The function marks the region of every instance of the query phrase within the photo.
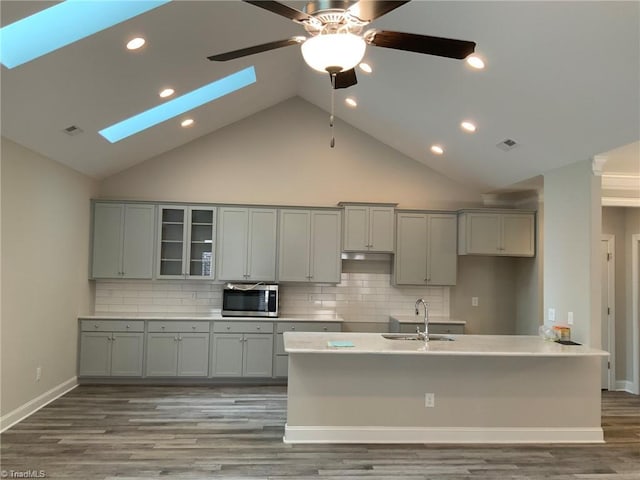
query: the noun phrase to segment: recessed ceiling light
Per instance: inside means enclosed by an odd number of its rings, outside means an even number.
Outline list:
[[[365,62],[361,63],[360,62],[359,66],[361,70],[367,73],[371,73],[372,71],[372,67],[367,63],[363,63]]]
[[[156,106],[118,122],[97,132],[112,143],[116,142],[145,130],[167,120],[174,118],[202,105],[213,101],[256,82],[255,68],[251,66],[242,70],[210,83],[178,97],[163,102]]]
[[[181,126],[184,127],[188,127],[193,125],[194,124],[194,120],[190,118],[187,118],[181,122]]]
[[[460,125],[462,129],[468,132],[475,132],[477,127],[476,126],[474,123],[467,121],[463,121]]]
[[[175,90],[171,88],[166,88],[159,92],[159,96],[162,98],[166,98],[174,94],[175,92]]]
[[[437,155],[442,155],[444,152],[444,148],[439,145],[432,145],[430,149],[432,153],[436,154]]]
[[[167,3],[170,0],[154,0],[152,1],[123,1],[119,2],[105,1],[64,1],[1,28],[0,33],[2,44],[0,51],[0,62],[8,68],[13,68],[61,48]]]
[[[136,37],[127,42],[126,47],[129,50],[136,50],[142,47],[146,42],[145,38],[140,37]]]
[[[348,106],[352,107],[356,107],[357,105],[357,104],[356,100],[351,97],[347,97],[345,100],[345,102]]]
[[[466,58],[467,64],[476,69],[482,69],[486,66],[484,62],[480,57],[475,55],[472,55]]]

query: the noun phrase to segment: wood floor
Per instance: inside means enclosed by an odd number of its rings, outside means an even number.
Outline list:
[[[4,433],[1,439],[1,468],[8,478],[24,478],[27,470],[35,479],[40,472],[48,478],[125,480],[159,478],[182,479],[362,479],[425,479],[450,480],[473,479],[595,479],[640,480],[640,397],[618,392],[603,392],[603,422],[606,445],[463,446],[429,445],[285,445],[282,440],[286,411],[286,387],[182,387],[118,386],[80,386]]]

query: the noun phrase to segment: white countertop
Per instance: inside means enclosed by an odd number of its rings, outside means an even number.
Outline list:
[[[207,321],[261,321],[284,322],[290,321],[301,322],[344,322],[343,318],[329,315],[308,315],[302,314],[298,315],[294,314],[278,317],[236,317],[222,316],[221,314],[203,315],[159,315],[139,313],[116,313],[112,314],[104,313],[93,315],[85,315],[77,317],[80,320],[147,320],[172,321],[192,321],[196,320]]]
[[[420,341],[384,339],[381,333],[326,333],[284,332],[284,350],[290,354],[302,353],[325,354],[441,355],[462,356],[515,356],[566,357],[589,356],[608,356],[607,352],[585,346],[562,345],[554,342],[544,340],[537,336],[479,335],[446,335],[454,338],[454,341],[431,341],[426,344]],[[328,347],[328,341],[351,341],[354,347]]]
[[[401,314],[393,314],[389,316],[390,320],[395,320],[399,322],[399,323],[422,324],[424,323],[424,318],[423,314],[419,315]],[[451,317],[430,315],[429,320],[430,325],[431,324],[466,325],[466,321],[454,319],[449,318]]]

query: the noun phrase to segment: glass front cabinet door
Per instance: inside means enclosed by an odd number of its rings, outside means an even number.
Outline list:
[[[215,271],[214,261],[215,257],[214,241],[215,237],[216,213],[216,207],[174,206],[160,206],[159,211],[159,241],[157,271],[157,278],[174,279],[213,279]]]

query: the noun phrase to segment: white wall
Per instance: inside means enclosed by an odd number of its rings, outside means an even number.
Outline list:
[[[1,417],[76,376],[77,314],[91,310],[93,293],[88,278],[90,199],[96,190],[96,183],[89,178],[2,137],[1,144],[2,299],[1,312]],[[42,366],[42,379],[36,383],[35,376],[37,366]]]
[[[336,148],[329,148],[328,114],[300,98],[296,97],[108,178],[102,182],[100,192],[102,198],[221,203],[335,206],[339,201],[396,202],[403,208],[453,209],[481,205],[480,194],[452,181],[345,123],[337,121],[335,129]]]
[[[591,161],[582,161],[547,173],[544,177],[544,286],[544,310],[546,323],[548,308],[554,308],[556,313],[556,324],[567,324],[567,315],[569,311],[574,313],[574,323],[572,327],[572,336],[575,341],[600,348],[600,261],[599,257],[601,229],[600,178],[593,174]]]

